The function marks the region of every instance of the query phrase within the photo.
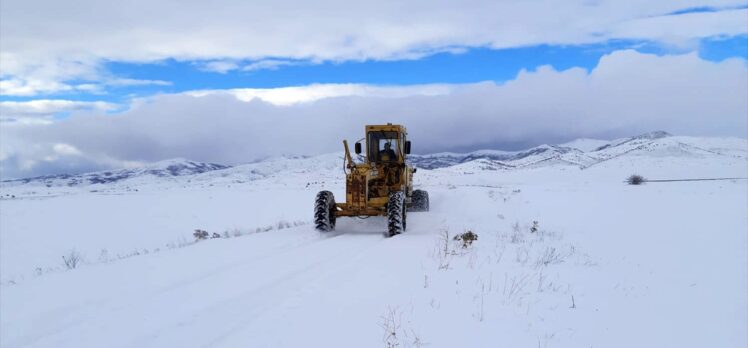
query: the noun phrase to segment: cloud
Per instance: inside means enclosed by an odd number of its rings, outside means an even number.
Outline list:
[[[4,43],[0,50],[0,94],[7,96],[30,96],[63,92],[87,91],[91,89],[91,84],[86,82],[72,83],[67,81],[92,81],[101,79],[106,74],[101,67],[101,58],[88,54],[77,55],[51,52],[47,55],[39,52],[34,53],[15,51],[5,46],[5,42],[12,41],[13,37],[4,32],[5,11],[0,11],[0,40]],[[45,51],[44,47],[39,47],[39,51]]]
[[[328,98],[358,96],[363,97],[376,97],[393,98],[420,95],[428,96],[449,94],[460,85],[440,84],[435,84],[408,86],[378,86],[363,84],[315,84],[306,86],[273,88],[269,89],[251,88],[216,90],[204,90],[185,92],[184,94],[197,97],[202,97],[218,95],[230,95],[241,101],[261,100],[276,105],[288,105],[313,102],[319,100]]]
[[[676,15],[667,15],[641,18],[614,25],[610,28],[611,36],[635,39],[651,39],[672,45],[681,45],[693,42],[700,38],[715,36],[734,36],[748,34],[748,8],[709,12],[695,12]]]
[[[271,59],[265,59],[245,65],[242,69],[244,71],[270,70],[275,70],[282,66],[295,65],[299,63],[297,62],[287,60]]]
[[[103,94],[106,86],[115,87],[126,87],[151,85],[158,86],[169,86],[173,84],[169,81],[155,80],[142,80],[122,78],[116,78],[109,80],[105,80],[99,83],[83,83],[73,84],[63,83],[51,80],[39,79],[9,79],[0,81],[0,94],[8,96],[17,96],[24,97],[35,96],[41,94],[51,94],[63,92],[80,92],[96,94]]]
[[[45,99],[38,99],[27,101],[0,101],[0,123],[13,122],[39,123],[46,124],[50,123],[53,116],[59,113],[85,110],[94,111],[111,111],[117,108],[116,104],[100,101],[80,101]]]
[[[213,60],[215,61],[201,62],[198,65],[200,70],[210,72],[214,72],[224,74],[230,71],[239,69],[239,65],[236,61],[232,60]]]
[[[247,72],[262,70],[275,70],[282,66],[295,65],[300,63],[296,61],[277,59],[264,59],[242,65],[237,59],[229,60],[223,59],[225,60],[215,60],[204,62],[200,62],[196,63],[202,71],[214,72],[222,74],[225,74],[231,71],[239,70]]]
[[[398,87],[355,85],[315,85],[290,89],[206,91],[158,96],[138,100],[128,111],[113,116],[98,112],[73,113],[69,118],[45,125],[0,124],[0,137],[3,141],[0,166],[5,177],[33,175],[100,167],[133,161],[146,162],[178,157],[223,163],[238,163],[283,153],[314,154],[341,150],[340,139],[356,140],[363,136],[363,125],[389,122],[406,124],[416,153],[472,150],[482,148],[516,149],[546,143],[564,142],[578,137],[615,138],[659,129],[682,135],[745,136],[748,131],[748,68],[744,59],[730,59],[717,63],[702,60],[695,53],[673,56],[658,56],[627,50],[605,55],[592,71],[576,68],[559,72],[548,66],[532,71],[522,71],[515,79],[502,84],[490,82],[461,85],[433,85]],[[67,144],[77,149],[76,162],[42,160],[54,152],[54,144]],[[71,163],[80,163],[80,168],[71,168]]]
[[[56,81],[52,79],[20,78],[14,78],[10,79],[0,80],[0,95],[13,96],[34,96],[40,94],[47,94],[63,92],[82,91],[86,92],[97,91],[100,87],[90,84],[85,84],[73,85]]]
[[[78,149],[71,145],[62,143],[57,143],[59,144],[55,144],[51,147],[56,154],[73,156],[77,156],[82,154]]]
[[[551,1],[507,1],[479,0],[468,3],[444,1],[396,1],[356,2],[337,0],[302,2],[293,0],[251,1],[228,0],[219,2],[183,1],[176,7],[173,2],[136,0],[116,4],[87,0],[33,2],[21,0],[6,0],[0,13],[2,80],[13,81],[11,87],[4,94],[31,95],[75,88],[65,81],[84,80],[98,81],[102,74],[102,62],[116,61],[135,62],[153,62],[169,59],[184,61],[208,61],[204,67],[212,71],[225,72],[239,68],[238,61],[258,61],[257,67],[267,67],[286,61],[333,61],[399,59],[411,59],[438,52],[459,50],[468,47],[510,48],[543,44],[566,45],[595,43],[615,39],[638,39],[679,44],[707,37],[744,34],[748,32],[747,13],[742,0],[591,1],[583,0],[560,3]],[[710,12],[678,12],[701,7],[717,9]]]

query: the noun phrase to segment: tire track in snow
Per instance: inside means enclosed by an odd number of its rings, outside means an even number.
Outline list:
[[[338,253],[331,257],[324,257],[319,259],[313,264],[284,274],[277,279],[261,287],[247,292],[221,303],[221,305],[239,312],[239,319],[229,328],[216,335],[209,343],[200,346],[204,347],[212,347],[220,344],[249,326],[253,322],[261,319],[262,315],[286,302],[295,293],[302,292],[306,285],[326,277],[343,269],[350,267],[351,261],[359,258],[368,251],[372,250],[385,241],[384,237],[374,242],[369,238],[363,238],[362,243],[355,248],[351,248],[348,242],[337,243],[343,252]],[[245,311],[246,307],[237,307],[235,302],[247,298],[251,298],[264,293],[274,293],[274,301],[266,301],[259,306],[255,306],[249,311]],[[217,310],[212,309],[205,312],[206,315]],[[340,238],[339,241],[345,241],[353,238]],[[251,303],[256,305],[256,301],[252,300]],[[321,255],[328,251],[322,250]],[[343,236],[341,234],[334,237]]]
[[[249,254],[250,257],[231,264],[223,264],[202,272],[196,277],[192,277],[158,290],[153,294],[169,292],[175,289],[179,289],[194,283],[205,281],[226,271],[247,267],[247,264],[252,264],[268,258],[275,257],[279,255],[292,254],[298,249],[306,247],[310,245],[322,242],[339,235],[331,236],[309,237],[304,236],[299,239],[294,238],[291,242],[281,244],[272,248],[262,249],[264,251],[261,255]],[[297,228],[284,230],[284,232],[290,233],[299,230],[303,233],[315,233],[308,230],[308,227],[299,227]],[[266,238],[261,239],[278,239],[267,236],[261,236]],[[245,238],[249,240],[248,236],[237,238]],[[278,237],[274,235],[271,237]]]
[[[335,265],[343,264],[354,256],[381,243],[385,238],[363,238],[359,235],[349,235],[339,234],[262,258],[262,262],[248,262],[240,266],[220,270],[216,273],[193,281],[169,292],[159,294],[146,302],[159,303],[162,296],[178,296],[192,299],[211,278],[219,278],[215,282],[220,283],[223,277],[223,284],[232,284],[227,278],[251,279],[258,282],[246,288],[234,291],[230,295],[216,297],[197,310],[190,311],[191,318],[177,322],[160,320],[159,323],[169,323],[168,327],[160,327],[137,336],[129,346],[158,345],[158,338],[171,342],[184,331],[197,332],[190,342],[205,342],[201,346],[214,346],[232,334],[251,324],[259,316],[287,299],[287,295],[297,291],[307,283],[324,276]],[[227,318],[219,326],[203,323],[202,318]],[[278,268],[267,271],[268,265],[282,265],[284,261],[293,260]],[[263,301],[256,300],[264,295],[267,300]]]

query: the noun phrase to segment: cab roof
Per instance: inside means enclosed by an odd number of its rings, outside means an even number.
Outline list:
[[[389,123],[385,125],[366,125],[366,131],[367,133],[373,131],[392,131],[400,133],[404,133],[407,134],[406,127],[402,125],[394,125],[390,123]]]

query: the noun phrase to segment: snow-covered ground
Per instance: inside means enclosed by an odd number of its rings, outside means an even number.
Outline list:
[[[384,219],[340,219],[335,233],[319,234],[310,225],[314,194],[323,189],[331,190],[339,200],[345,196],[340,153],[307,158],[280,158],[229,168],[196,166],[211,169],[175,176],[140,174],[116,182],[69,185],[70,178],[3,183],[0,204],[0,340],[1,347],[333,347],[621,347],[746,347],[748,341],[748,181],[740,180],[649,183],[635,187],[622,183],[633,172],[651,179],[748,177],[748,145],[744,139],[728,139],[646,136],[601,144],[580,140],[578,148],[546,146],[503,161],[492,158],[506,153],[485,152],[490,156],[462,162],[460,154],[433,155],[428,159],[451,166],[416,172],[416,185],[430,192],[431,211],[409,214],[406,234],[384,239]],[[478,234],[478,240],[466,248],[452,237],[469,230]],[[194,242],[194,228],[218,234],[223,237]],[[62,262],[78,254],[84,262],[70,271]]]

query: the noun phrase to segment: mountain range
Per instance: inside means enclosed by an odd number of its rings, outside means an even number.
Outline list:
[[[745,139],[729,138],[706,138],[673,136],[665,131],[656,131],[626,138],[609,141],[592,139],[578,139],[567,143],[555,145],[542,145],[521,151],[482,150],[466,153],[440,153],[421,155],[414,154],[409,156],[409,163],[418,168],[433,170],[452,167],[457,170],[466,165],[472,170],[510,170],[557,165],[573,166],[583,169],[624,156],[648,155],[665,156],[725,156],[748,159],[748,151]],[[147,180],[172,180],[183,177],[201,180],[201,174],[210,173],[211,177],[227,177],[237,181],[253,180],[284,171],[310,171],[321,168],[328,169],[342,168],[342,155],[337,153],[317,156],[289,156],[268,158],[254,163],[233,166],[180,159],[161,161],[142,167],[103,171],[81,174],[61,174],[2,181],[3,186],[32,185],[44,185],[48,187],[77,186],[130,182],[136,179]]]

